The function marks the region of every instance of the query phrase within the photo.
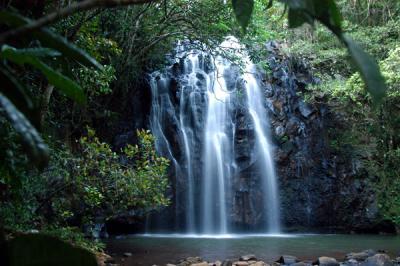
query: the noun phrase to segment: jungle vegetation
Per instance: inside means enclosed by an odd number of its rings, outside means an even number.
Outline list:
[[[167,172],[169,161],[156,154],[152,134],[144,129],[138,129],[131,145],[122,148],[113,146],[112,132],[118,130],[118,122],[129,108],[129,100],[145,87],[147,73],[163,65],[167,54],[178,40],[186,39],[203,43],[211,53],[227,35],[235,35],[245,44],[255,62],[263,66],[263,46],[267,41],[274,40],[287,44],[287,53],[306,59],[322,82],[308,87],[303,97],[312,104],[326,104],[342,115],[344,121],[340,131],[333,131],[330,135],[332,149],[338,153],[361,154],[369,170],[368,176],[377,188],[382,216],[400,225],[400,178],[398,166],[400,161],[400,47],[398,43],[400,32],[400,2],[391,0],[281,0],[277,1],[261,0],[232,1],[212,0],[86,0],[82,1],[2,0],[0,4],[0,157],[0,223],[6,239],[17,232],[38,230],[48,235],[57,236],[94,251],[101,250],[102,244],[86,237],[96,223],[128,210],[134,209],[146,212],[169,204],[165,193],[168,188]]]

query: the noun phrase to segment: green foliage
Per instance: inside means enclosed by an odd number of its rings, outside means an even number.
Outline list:
[[[385,24],[390,20],[394,20],[398,17],[400,10],[400,4],[398,1],[386,0],[373,1],[367,0],[359,0],[353,1],[341,0],[336,1],[343,7],[342,12],[347,19],[351,20],[352,23],[357,24],[363,26],[379,26]]]
[[[166,173],[169,162],[164,158],[157,156],[154,149],[154,138],[146,131],[138,131],[138,145],[127,145],[120,154],[112,151],[109,145],[99,140],[92,129],[88,129],[88,135],[79,139],[80,152],[73,154],[64,146],[52,148],[51,160],[49,166],[41,173],[34,169],[27,171],[24,157],[7,157],[0,166],[0,184],[3,189],[1,194],[2,204],[0,208],[0,220],[5,227],[12,230],[25,231],[36,228],[47,234],[58,236],[77,245],[95,250],[102,248],[101,243],[92,243],[87,240],[73,228],[69,228],[70,224],[90,227],[96,222],[103,221],[122,212],[133,209],[147,211],[167,205],[169,201],[164,194],[168,184]],[[7,148],[3,145],[5,154],[0,156],[9,156],[9,152],[18,152],[18,147],[11,146]],[[14,165],[13,169],[7,169],[9,161]],[[14,186],[14,180],[19,180],[21,184]],[[12,174],[15,178],[8,178]]]
[[[85,52],[74,45],[61,36],[53,32],[47,28],[44,27],[40,29],[35,31],[29,32],[29,38],[34,40],[37,39],[45,46],[61,52],[65,57],[76,61],[85,65],[89,67],[93,67],[101,69],[101,65],[99,65],[97,61],[91,57]],[[3,9],[0,13],[0,23],[4,24],[11,28],[17,28],[27,24],[32,23],[32,20],[15,13],[9,12]]]
[[[389,0],[376,1],[290,0],[279,0],[280,5],[268,0],[224,1],[204,0],[200,1],[172,0],[109,10],[95,9],[74,14],[52,25],[53,29],[43,28],[31,31],[20,40],[1,43],[0,79],[2,83],[0,90],[0,137],[4,140],[0,147],[0,193],[1,198],[0,217],[5,225],[13,229],[24,230],[43,227],[52,235],[59,235],[81,246],[87,245],[83,237],[67,226],[71,224],[90,224],[131,209],[148,210],[169,204],[164,194],[167,187],[166,170],[169,162],[155,154],[153,137],[146,131],[138,131],[138,145],[128,146],[122,151],[113,151],[110,145],[100,140],[89,127],[87,136],[81,137],[86,124],[107,127],[115,111],[126,112],[132,95],[143,88],[144,74],[164,64],[166,55],[179,40],[187,40],[193,48],[213,51],[227,35],[236,35],[249,50],[252,60],[268,71],[264,46],[267,40],[278,39],[290,42],[291,50],[310,60],[325,83],[310,88],[306,96],[310,102],[328,101],[347,116],[345,130],[330,132],[332,148],[341,153],[346,145],[353,145],[358,149],[368,150],[379,163],[389,165],[378,176],[397,192],[397,185],[388,180],[397,175],[393,168],[399,144],[398,95],[399,51],[396,47],[400,33],[399,22],[395,19],[399,12],[399,4]],[[31,19],[5,9],[0,12],[0,25],[7,31],[32,23]],[[46,113],[48,118],[44,134],[51,148],[51,162],[43,173],[26,165],[29,159],[41,167],[47,163],[49,151],[38,131]],[[379,110],[370,108],[371,100],[381,100],[386,89],[377,64],[363,49],[381,60],[380,68],[390,88]],[[383,212],[397,221],[397,198],[382,206]],[[48,84],[53,84],[58,91],[70,98],[61,97],[56,93],[50,101],[52,90]],[[346,62],[351,57],[360,73],[356,75]],[[70,148],[56,142],[56,138],[63,138]],[[344,35],[345,30],[360,46]],[[47,10],[53,9],[52,3],[48,2]],[[341,13],[345,14],[346,20],[342,20]],[[74,103],[88,103],[79,106]],[[78,138],[76,143],[69,143]]]
[[[386,94],[386,87],[384,79],[375,60],[362,50],[362,48],[351,40],[351,39],[346,36],[345,35],[344,39],[354,63],[359,70],[362,78],[366,85],[366,88],[376,102],[380,102]]]
[[[34,210],[32,215],[26,225],[22,225],[26,230],[32,222],[39,219],[44,219],[51,224],[62,226],[67,226],[70,221],[81,224],[92,225],[99,218],[104,220],[124,211],[134,209],[151,210],[168,204],[168,200],[164,194],[168,184],[166,176],[166,170],[169,164],[167,159],[155,155],[153,138],[147,131],[138,131],[139,144],[134,146],[128,145],[120,155],[112,151],[109,145],[100,141],[95,135],[93,129],[88,129],[88,136],[82,137],[79,141],[81,153],[77,155],[73,155],[62,149],[53,151],[50,167],[40,176],[30,176],[22,186],[22,191],[18,191],[24,199],[30,198],[31,205],[25,205]],[[16,216],[11,216],[5,212],[3,217],[6,221],[6,225],[16,226],[18,220],[13,220]],[[18,206],[18,201],[12,201],[10,206]],[[14,210],[17,216],[27,213]],[[34,219],[34,213],[44,215]]]
[[[45,75],[48,80],[50,84],[52,84],[67,96],[71,98],[77,102],[82,104],[85,103],[85,96],[81,88],[78,84],[67,77],[56,71],[46,64],[39,59],[39,57],[55,57],[61,55],[57,51],[45,48],[45,49],[38,48],[28,49],[16,49],[7,45],[3,45],[0,54],[0,58],[8,60],[22,66],[26,64],[30,65],[39,70]]]
[[[90,251],[94,253],[103,251],[105,247],[104,243],[98,240],[88,239],[82,232],[80,228],[74,227],[62,227],[50,226],[45,228],[40,232],[43,234],[59,238],[75,246],[81,247]]]
[[[36,127],[40,127],[38,122],[40,119],[32,115],[32,110],[36,107],[32,104],[35,101],[29,97],[28,90],[20,80],[19,73],[15,79],[13,76],[19,69],[15,68],[14,63],[24,68],[26,64],[38,70],[47,78],[48,82],[52,84],[64,94],[69,97],[80,103],[84,103],[86,98],[81,87],[75,82],[66,76],[56,70],[51,66],[43,62],[42,59],[49,58],[49,60],[62,54],[65,59],[76,60],[81,63],[102,69],[95,59],[93,59],[65,39],[45,28],[30,32],[30,41],[37,40],[41,41],[41,45],[46,45],[46,47],[26,48],[17,49],[6,44],[1,44],[1,50],[0,57],[2,61],[0,65],[1,72],[4,74],[0,77],[6,81],[7,87],[0,87],[1,99],[1,108],[4,110],[2,115],[6,115],[23,139],[26,149],[30,155],[31,161],[41,167],[47,163],[48,159],[48,151],[35,127],[31,125],[30,120]],[[17,14],[2,10],[0,13],[0,22],[3,27],[16,28],[33,22],[29,19],[21,16]],[[25,71],[30,69],[25,67]]]
[[[125,210],[133,208],[154,208],[168,204],[168,200],[165,198],[163,193],[167,187],[166,171],[168,166],[168,160],[156,155],[153,147],[154,139],[147,131],[138,131],[139,145],[129,145],[122,151],[132,166],[120,164],[121,157],[111,150],[108,144],[100,142],[95,135],[93,130],[88,129],[88,136],[81,138],[79,142],[82,148],[83,153],[81,159],[76,160],[73,166],[73,174],[76,178],[74,185],[77,197],[81,197],[80,202],[84,203],[85,209],[83,210],[85,218],[92,220],[101,209],[106,218],[110,217]]]
[[[400,46],[399,46],[394,49],[390,51],[388,57],[384,60],[382,61],[381,66],[382,72],[384,76],[385,77],[389,88],[388,95],[389,99],[394,98],[396,98],[400,96],[400,74],[399,76],[400,70]]]
[[[384,219],[392,220],[396,224],[400,225],[400,199],[399,195],[400,187],[400,172],[398,168],[400,157],[400,141],[398,132],[400,131],[400,111],[398,107],[400,103],[400,82],[399,78],[400,49],[396,48],[388,52],[388,57],[380,62],[380,68],[388,86],[387,96],[382,102],[380,108],[370,108],[371,96],[364,91],[365,83],[357,72],[347,79],[333,79],[326,76],[322,78],[323,84],[308,87],[307,100],[314,103],[324,98],[335,111],[341,114],[344,130],[339,131],[335,129],[330,133],[332,148],[342,156],[346,151],[347,147],[351,147],[353,157],[359,153],[364,155],[360,158],[367,167],[368,174],[371,178],[376,179],[375,186],[381,214]]]
[[[95,96],[106,95],[111,93],[112,91],[110,87],[111,83],[116,79],[114,66],[108,65],[101,70],[97,70],[92,68],[80,68],[76,71],[78,72],[77,76],[81,83],[84,90],[89,98]]]
[[[296,1],[284,0],[282,1],[289,6],[289,27],[298,27],[305,23],[307,23],[313,26],[316,21],[318,21],[328,28],[346,47],[353,62],[356,68],[359,72],[365,83],[368,91],[372,96],[376,103],[382,99],[386,93],[386,86],[378,66],[372,57],[370,56],[357,44],[348,36],[343,33],[342,26],[342,20],[339,9],[333,0],[325,1],[314,0],[308,1]]]
[[[227,35],[240,35],[242,32],[239,25],[232,16],[232,6],[221,1],[206,0],[199,1],[172,0],[174,1],[166,1],[164,6],[154,3],[146,5],[105,11],[100,15],[102,24],[102,31],[109,32],[122,51],[121,55],[112,59],[117,72],[119,74],[116,86],[120,92],[125,93],[132,89],[132,84],[139,84],[138,90],[143,88],[141,84],[144,72],[165,66],[165,55],[172,51],[177,41],[186,40],[193,48],[206,49],[213,53]]]
[[[398,167],[400,163],[400,149],[396,149],[388,152],[384,154],[384,164],[381,166],[375,166],[374,172],[378,175],[379,179],[376,185],[378,191],[378,195],[379,207],[382,214],[386,219],[391,220],[396,224],[400,226],[400,198],[399,194],[400,188],[400,171]]]
[[[22,141],[27,152],[30,158],[35,164],[41,168],[47,164],[48,158],[48,153],[47,146],[39,134],[29,121],[11,102],[11,101],[0,92],[0,114],[5,115],[10,123],[15,129],[15,131],[21,135]]]

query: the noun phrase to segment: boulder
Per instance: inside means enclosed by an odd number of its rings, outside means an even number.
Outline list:
[[[232,261],[228,260],[225,260],[222,262],[222,266],[232,266]]]
[[[178,265],[176,266],[190,266],[194,264],[202,263],[204,261],[199,257],[189,257],[185,259],[180,261]],[[208,264],[206,265],[208,266]]]
[[[311,263],[301,262],[297,262],[290,265],[293,266],[311,266],[312,264]]]
[[[125,257],[131,257],[132,255],[132,253],[128,252],[126,252],[122,255]]]
[[[358,261],[354,259],[351,259],[347,261],[346,260],[345,265],[350,266],[359,266],[361,262]]]
[[[303,101],[299,101],[299,110],[302,116],[306,118],[308,118],[314,111],[309,104],[308,104]]]
[[[110,257],[107,257],[104,261],[105,264],[114,264],[116,262],[114,258]]]
[[[393,263],[390,258],[387,254],[377,254],[373,256],[366,259],[362,266],[393,266]]]
[[[247,266],[250,264],[246,261],[237,261],[233,263],[233,266]]]
[[[375,255],[376,253],[376,251],[369,249],[370,250],[366,250],[359,252],[353,252],[346,255],[345,258],[346,260],[350,260],[363,261],[367,259],[367,258]]]
[[[203,261],[202,258],[198,257],[189,257],[184,260],[187,262],[194,263],[198,263]]]
[[[316,264],[320,265],[321,266],[338,266],[340,265],[335,258],[328,257],[322,256],[324,257],[319,257]]]
[[[266,263],[262,261],[257,261],[253,263],[250,263],[250,266],[271,266]]]
[[[297,257],[289,255],[285,255],[281,256],[277,262],[278,262],[285,265],[290,265],[295,263],[299,261]]]
[[[257,260],[256,256],[252,254],[248,254],[248,255],[241,256],[239,260],[242,261],[248,261],[252,260],[255,261]]]
[[[209,266],[208,262],[202,262],[198,263],[190,264],[190,266]]]
[[[276,127],[275,130],[275,134],[279,137],[283,137],[285,134],[285,128],[281,125],[280,125]]]

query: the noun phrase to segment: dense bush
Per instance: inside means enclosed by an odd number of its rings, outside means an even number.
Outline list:
[[[88,128],[88,134],[79,140],[79,152],[71,153],[65,146],[53,147],[50,165],[41,174],[36,170],[26,171],[24,167],[18,167],[15,178],[21,180],[21,184],[13,185],[13,178],[5,179],[5,171],[1,172],[2,176],[2,185],[6,187],[2,195],[2,204],[0,208],[0,219],[6,228],[25,231],[33,228],[42,229],[51,232],[58,232],[57,227],[79,226],[90,226],[97,222],[101,222],[113,216],[130,209],[141,209],[145,211],[151,210],[168,204],[168,200],[165,196],[165,191],[168,185],[166,177],[166,171],[169,163],[167,159],[157,156],[154,149],[154,138],[146,131],[137,131],[139,142],[134,146],[128,144],[120,154],[112,151],[109,145],[100,141],[95,135],[94,130]]]

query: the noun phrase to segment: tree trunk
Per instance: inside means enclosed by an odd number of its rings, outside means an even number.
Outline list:
[[[42,96],[40,106],[40,125],[43,126],[45,121],[45,119],[49,109],[49,105],[50,99],[54,89],[54,86],[50,84],[48,84]]]

